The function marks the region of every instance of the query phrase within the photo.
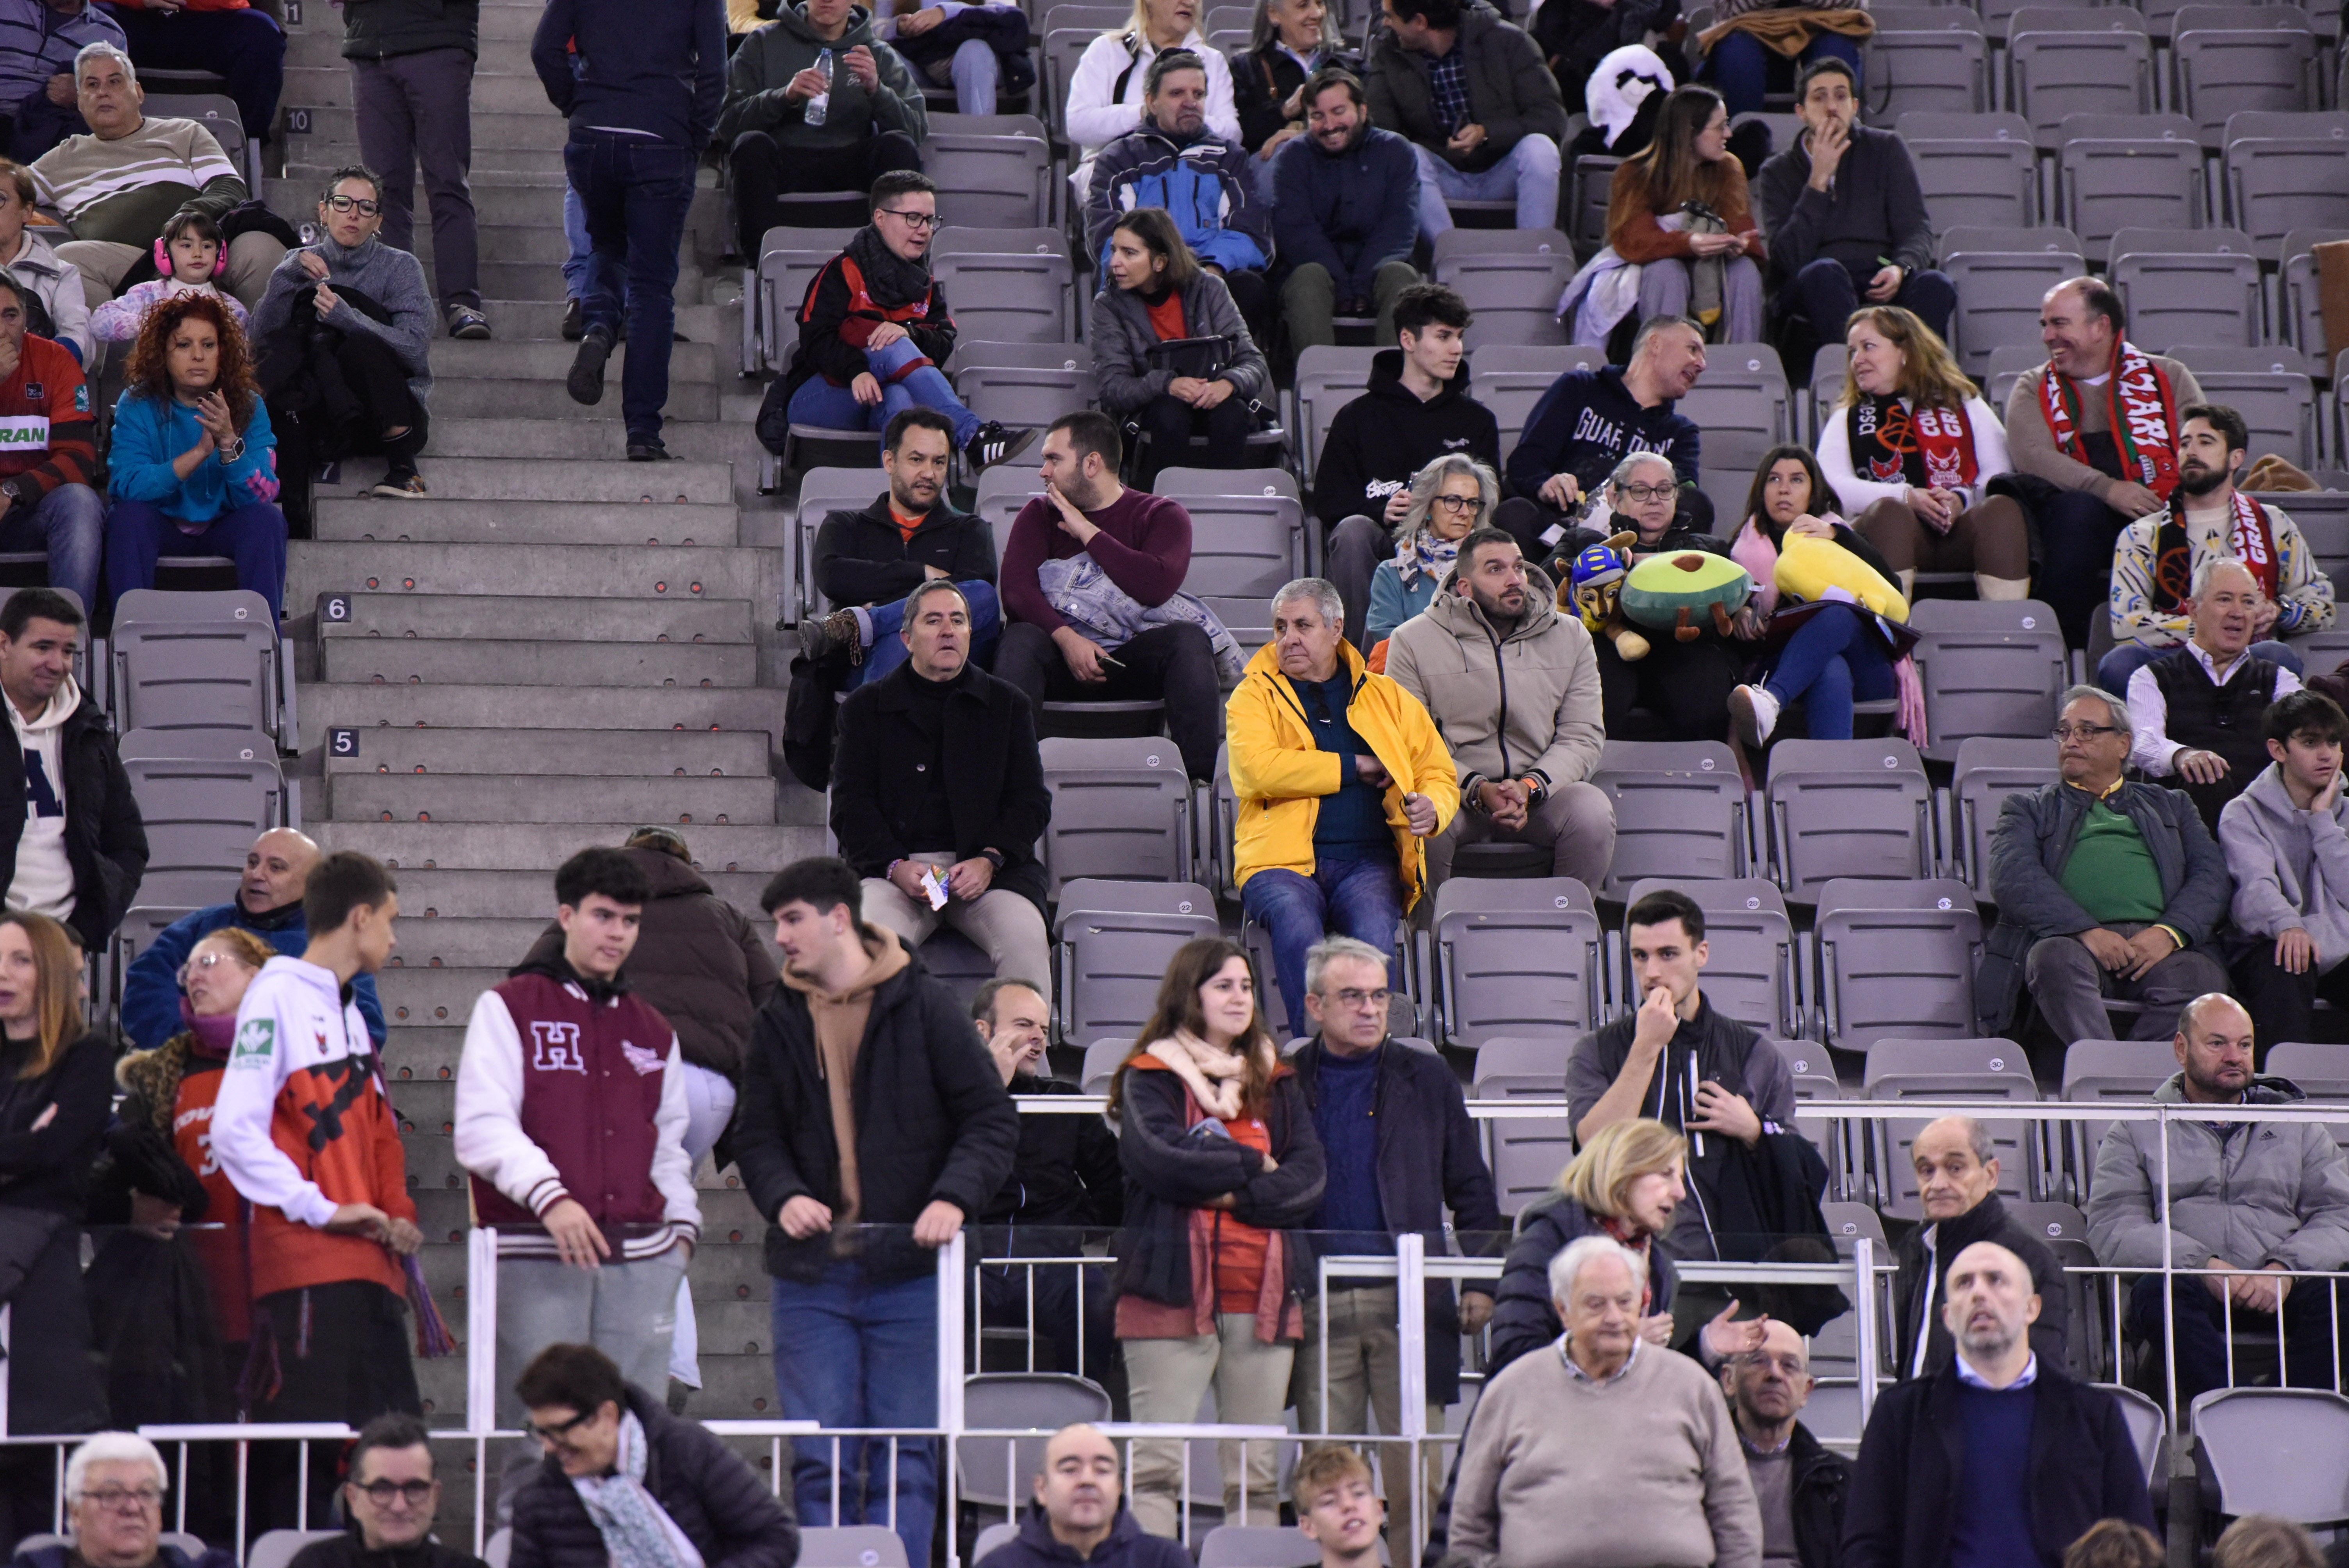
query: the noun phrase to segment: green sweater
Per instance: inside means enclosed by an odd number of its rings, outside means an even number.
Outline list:
[[[2065,891],[2102,924],[2158,922],[2164,913],[2165,901],[2158,873],[2143,837],[2131,819],[2099,800],[2090,806],[2059,881]]]

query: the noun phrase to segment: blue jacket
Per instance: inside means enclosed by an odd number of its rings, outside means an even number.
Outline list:
[[[173,460],[199,441],[203,433],[193,410],[175,398],[160,399],[137,389],[123,392],[117,404],[109,454],[109,496],[149,503],[175,520],[205,524],[223,514],[258,501],[276,502],[279,491],[273,434],[264,403],[256,397],[243,434],[244,449],[235,464],[225,463],[215,451],[182,480],[173,472]]]
[[[1166,210],[1200,262],[1229,271],[1268,268],[1274,250],[1269,212],[1255,200],[1247,155],[1236,145],[1206,133],[1184,143],[1147,123],[1109,143],[1095,159],[1086,210],[1086,242],[1098,256],[1101,277],[1108,278],[1108,237],[1118,217],[1129,211],[1151,206]]]
[[[1372,647],[1391,635],[1404,622],[1425,610],[1434,600],[1439,585],[1436,573],[1421,571],[1408,585],[1404,582],[1399,562],[1392,556],[1378,562],[1372,576],[1364,634],[1366,643]]]
[[[647,131],[670,147],[698,152],[712,138],[724,96],[728,62],[722,0],[696,0],[648,6],[640,0],[548,0],[531,45],[531,60],[552,104],[570,119],[574,131],[592,127]],[[572,50],[574,42],[579,67],[574,71]]]
[[[1294,138],[1276,153],[1273,162],[1277,200],[1271,219],[1282,263],[1288,269],[1317,263],[1329,270],[1340,300],[1371,299],[1374,274],[1383,263],[1408,259],[1415,238],[1418,216],[1418,163],[1410,141],[1389,130],[1367,125],[1353,146],[1340,155],[1326,154],[1309,135]]]
[[[178,975],[198,941],[217,931],[232,927],[258,934],[286,956],[300,957],[307,944],[306,929],[299,903],[259,917],[249,915],[238,901],[198,910],[170,924],[135,960],[126,975],[120,1006],[121,1025],[136,1048],[153,1049],[181,1031]],[[373,975],[361,975],[354,981],[353,995],[371,1038],[379,1046],[386,1040],[386,1029]]]

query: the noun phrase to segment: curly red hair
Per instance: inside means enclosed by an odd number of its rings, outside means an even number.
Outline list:
[[[126,386],[160,401],[169,401],[175,395],[169,369],[168,349],[174,333],[186,322],[198,318],[214,326],[220,348],[219,373],[213,387],[227,401],[233,424],[240,431],[247,426],[260,394],[246,337],[221,298],[210,294],[191,292],[173,294],[149,311],[126,365]]]

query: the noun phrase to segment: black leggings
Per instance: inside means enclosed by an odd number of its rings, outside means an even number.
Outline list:
[[[1154,490],[1159,471],[1169,467],[1201,467],[1218,469],[1237,469],[1249,467],[1246,442],[1255,425],[1247,401],[1236,393],[1212,409],[1202,412],[1171,396],[1159,395],[1134,415],[1146,441],[1137,455],[1133,484],[1144,491]],[[1204,457],[1193,451],[1188,443],[1193,435],[1204,435],[1206,444]]]

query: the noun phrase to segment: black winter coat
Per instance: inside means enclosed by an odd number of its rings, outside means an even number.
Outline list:
[[[1265,142],[1292,121],[1282,110],[1289,97],[1300,89],[1309,75],[1276,39],[1230,60],[1236,110],[1241,129],[1240,145],[1251,155],[1259,153]],[[1319,54],[1319,67],[1340,67],[1360,77],[1363,69],[1361,57],[1341,49],[1327,49]]]
[[[1602,1232],[1597,1217],[1573,1198],[1556,1192],[1526,1207],[1518,1216],[1515,1238],[1508,1249],[1489,1327],[1490,1351],[1487,1377],[1528,1352],[1555,1342],[1565,1331],[1555,1309],[1547,1278],[1548,1264],[1569,1243]],[[1651,1242],[1647,1250],[1650,1268],[1648,1315],[1670,1312],[1678,1280],[1672,1260],[1663,1246]]]
[[[631,1385],[626,1387],[627,1406],[645,1427],[648,1459],[642,1484],[700,1554],[707,1568],[792,1568],[799,1553],[799,1528],[794,1519],[746,1463],[697,1422],[672,1418],[659,1400]],[[512,1518],[511,1568],[608,1568],[610,1553],[573,1484],[550,1455],[516,1491]]]
[[[932,1200],[950,1202],[968,1215],[980,1213],[1009,1175],[1019,1140],[1019,1116],[963,1006],[910,954],[907,966],[875,990],[852,1084],[863,1221],[874,1225],[910,1226]],[[819,1051],[805,998],[788,984],[778,986],[755,1022],[732,1133],[738,1167],[757,1212],[773,1221],[788,1198],[803,1193],[836,1210],[841,1204],[838,1150]],[[795,1242],[771,1222],[765,1242],[766,1267],[777,1277],[812,1281],[833,1261],[834,1238],[822,1233]],[[874,1279],[908,1278],[935,1267],[935,1257],[907,1239],[863,1254]]]
[[[1416,1232],[1425,1239],[1431,1257],[1448,1253],[1443,1220],[1448,1206],[1461,1253],[1472,1256],[1496,1256],[1505,1247],[1508,1226],[1497,1209],[1494,1182],[1482,1153],[1479,1131],[1467,1114],[1458,1080],[1442,1058],[1389,1042],[1381,1046],[1373,1098],[1378,1193],[1389,1233]],[[1457,1303],[1449,1282],[1431,1279],[1426,1285],[1427,1398],[1446,1406],[1459,1398],[1460,1330]],[[1324,1056],[1318,1036],[1291,1057],[1309,1110],[1317,1103],[1318,1070]],[[1491,1295],[1489,1287],[1471,1285],[1481,1294]]]
[[[1951,1363],[1956,1348],[1939,1308],[1946,1298],[1945,1274],[1949,1263],[1965,1247],[1982,1241],[1994,1242],[2014,1253],[2027,1265],[2041,1303],[2040,1315],[2028,1331],[2032,1346],[2044,1365],[2066,1366],[2068,1301],[2062,1265],[2044,1241],[2011,1217],[1995,1191],[1971,1211],[1938,1224],[1936,1253],[1938,1270],[1929,1301],[1923,1289],[1926,1267],[1925,1223],[1912,1227],[1897,1248],[1898,1268],[1894,1286],[1898,1353],[1895,1375],[1906,1379],[1914,1362],[1920,1325],[1929,1326],[1925,1368],[1928,1377]]]
[[[1098,1115],[1039,1114],[1020,1116],[1018,1150],[1010,1175],[978,1220],[988,1226],[1083,1228],[1115,1226],[1123,1212],[1123,1180],[1117,1139]],[[1074,1096],[1082,1092],[1077,1085],[1023,1073],[1015,1076],[1007,1089],[1010,1095]]]
[[[1126,1178],[1125,1224],[1116,1245],[1118,1292],[1164,1305],[1193,1306],[1191,1212],[1226,1192],[1239,1195],[1232,1216],[1248,1224],[1283,1233],[1289,1297],[1299,1302],[1313,1285],[1316,1268],[1312,1248],[1298,1229],[1309,1224],[1317,1212],[1326,1177],[1323,1151],[1297,1073],[1284,1067],[1273,1081],[1263,1114],[1277,1170],[1267,1172],[1258,1151],[1225,1139],[1191,1140],[1185,1136],[1199,1114],[1180,1078],[1169,1069],[1130,1068],[1120,1073],[1120,1153]]]
[[[1054,1536],[1040,1505],[1030,1503],[1019,1515],[1018,1535],[978,1561],[987,1568],[1192,1568],[1193,1559],[1181,1542],[1146,1533],[1130,1510],[1121,1503],[1109,1536],[1096,1546],[1089,1556],[1082,1556]]]
[[[135,900],[150,855],[142,818],[105,717],[87,692],[60,727],[59,747],[67,820],[66,849],[74,882],[75,909],[69,923],[87,951],[95,953],[108,941]],[[26,810],[26,767],[14,724],[0,725],[0,891],[12,884]]]
[[[1931,1377],[1883,1388],[1868,1424],[1851,1483],[1842,1543],[1841,1568],[1941,1568],[1948,1561],[1962,1442],[1957,1410],[1958,1385],[1954,1361]],[[2117,1518],[2153,1529],[2145,1470],[2119,1404],[2111,1393],[2080,1383],[2042,1358],[2036,1373],[2037,1405],[2030,1439],[2028,1506],[2033,1540],[2044,1564],[2057,1564],[2069,1544],[2101,1519]]]
[[[366,1549],[356,1527],[333,1539],[316,1542],[299,1550],[288,1568],[486,1568],[481,1560],[448,1547],[429,1537],[411,1549],[372,1552]]]
[[[954,510],[942,500],[924,517],[909,540],[900,533],[889,512],[889,497],[885,491],[866,510],[829,511],[817,534],[811,568],[816,586],[834,606],[870,606],[901,600],[926,579],[926,566],[944,570],[954,582],[996,582],[998,567],[992,528],[983,520]]]
[[[1464,356],[1452,381],[1425,403],[1402,384],[1402,355],[1399,347],[1377,352],[1366,392],[1340,407],[1329,428],[1315,469],[1313,509],[1326,528],[1359,514],[1381,521],[1386,502],[1426,463],[1447,453],[1463,452],[1497,470],[1500,464],[1497,422],[1492,411],[1470,395],[1470,363]]]
[[[693,866],[663,851],[643,847],[621,851],[644,870],[652,898],[643,906],[638,939],[625,969],[629,990],[672,1025],[684,1060],[740,1084],[752,1019],[778,984],[777,962],[764,937],[738,907],[718,896]],[[516,970],[549,966],[564,949],[561,927],[551,923]]]
[[[479,0],[343,0],[346,36],[341,52],[346,58],[377,60],[445,48],[461,48],[470,56],[479,57]]]
[[[840,713],[830,820],[842,856],[864,877],[884,877],[891,862],[914,851],[950,848],[958,859],[971,859],[991,847],[1004,858],[989,886],[1017,892],[1042,908],[1048,883],[1035,847],[1049,822],[1052,800],[1044,783],[1033,717],[1026,697],[1017,688],[968,664],[951,681],[940,741],[926,738],[914,717],[916,675],[910,663],[850,695]],[[911,842],[920,790],[933,783],[927,773],[935,767],[950,784],[949,805],[956,839],[951,847]]]
[[[1793,1469],[1791,1507],[1798,1561],[1804,1568],[1838,1568],[1842,1536],[1852,1473],[1850,1462],[1824,1446],[1797,1420],[1787,1447]]]

